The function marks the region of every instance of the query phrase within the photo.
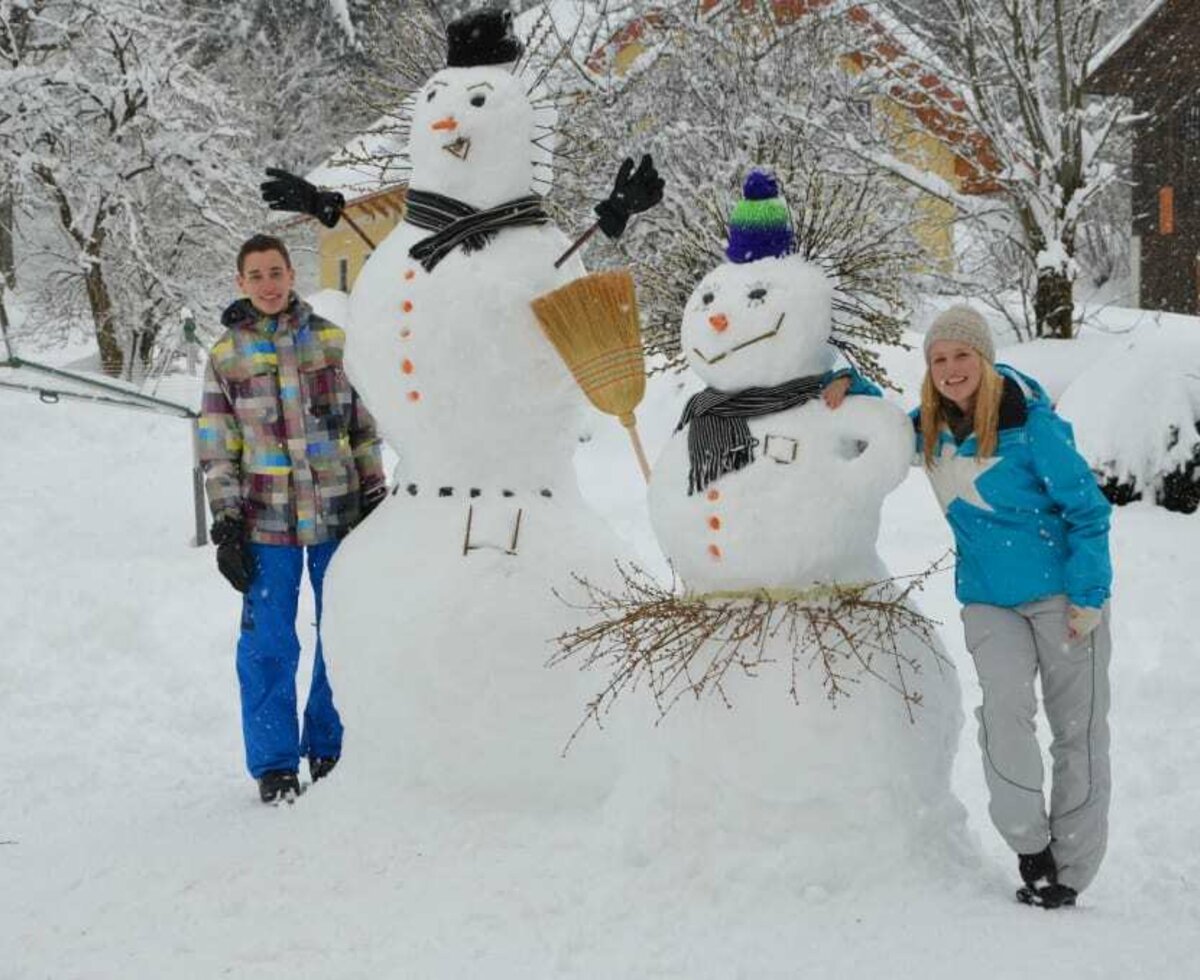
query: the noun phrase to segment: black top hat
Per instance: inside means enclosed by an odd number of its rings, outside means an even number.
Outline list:
[[[513,20],[510,10],[495,8],[484,8],[451,22],[448,26],[448,67],[470,67],[484,65],[500,65],[515,62],[523,53],[523,46],[512,32]]]

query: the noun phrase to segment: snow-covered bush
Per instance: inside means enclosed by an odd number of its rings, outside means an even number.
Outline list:
[[[1168,509],[1192,514],[1200,503],[1200,332],[1189,317],[1186,321],[1143,328],[1083,373],[1067,388],[1057,407],[1074,424],[1078,446],[1101,480],[1107,497],[1118,505],[1138,499],[1151,499]]]

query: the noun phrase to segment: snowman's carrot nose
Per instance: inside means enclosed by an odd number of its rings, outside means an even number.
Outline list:
[[[431,123],[431,129],[436,131],[441,130],[455,130],[457,127],[457,122],[453,116],[448,116]]]
[[[713,330],[719,333],[727,329],[729,324],[726,315],[722,314],[717,314],[709,316],[709,323]]]

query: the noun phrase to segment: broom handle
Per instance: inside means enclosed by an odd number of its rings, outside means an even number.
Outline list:
[[[642,473],[647,483],[649,483],[651,472],[638,432],[634,413],[630,412],[626,415],[619,416],[621,422],[629,434]]]

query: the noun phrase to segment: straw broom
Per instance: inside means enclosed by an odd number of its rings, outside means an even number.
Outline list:
[[[632,277],[627,269],[591,273],[533,300],[531,305],[545,333],[592,404],[602,412],[616,416],[628,431],[641,470],[648,483],[650,470],[637,430],[634,411],[644,397],[646,380],[637,304]]]

